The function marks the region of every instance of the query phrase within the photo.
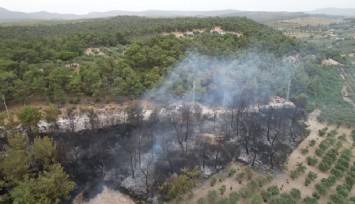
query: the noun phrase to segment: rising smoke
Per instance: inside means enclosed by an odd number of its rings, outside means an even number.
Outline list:
[[[189,102],[193,101],[193,81],[196,81],[196,101],[202,104],[213,106],[221,106],[224,98],[227,106],[232,105],[236,97],[250,97],[251,103],[266,103],[270,95],[279,95],[286,98],[288,83],[295,71],[293,64],[284,60],[278,59],[271,55],[248,53],[243,56],[226,58],[227,57],[218,57],[206,56],[198,54],[190,54],[183,60],[175,65],[168,76],[162,84],[143,95],[143,99],[154,99],[160,103]]]

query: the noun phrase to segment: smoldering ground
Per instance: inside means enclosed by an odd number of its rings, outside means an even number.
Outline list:
[[[95,187],[103,183],[111,187],[125,192],[137,199],[151,202],[160,202],[164,197],[160,192],[158,187],[172,175],[184,168],[192,169],[197,166],[201,171],[201,176],[207,176],[222,169],[231,161],[241,161],[259,169],[270,170],[279,168],[286,159],[288,154],[302,139],[304,130],[304,113],[299,108],[282,104],[276,107],[269,106],[270,96],[277,95],[286,96],[288,85],[293,76],[295,67],[287,62],[276,58],[271,55],[246,54],[237,58],[222,58],[191,54],[174,66],[167,77],[157,86],[143,95],[142,100],[153,101],[155,105],[151,110],[151,116],[148,120],[144,120],[144,111],[139,105],[127,107],[127,119],[124,124],[120,124],[110,127],[73,133],[57,133],[55,136],[60,159],[67,170],[78,184],[78,192],[85,191],[87,197],[93,196],[101,190]],[[192,85],[195,81],[195,91]]]

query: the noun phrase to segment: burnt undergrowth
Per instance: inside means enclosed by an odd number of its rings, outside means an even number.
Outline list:
[[[90,199],[102,191],[104,185],[127,194],[137,201],[143,201],[151,203],[162,198],[158,187],[173,175],[179,174],[182,169],[200,168],[200,177],[207,177],[223,168],[232,161],[240,161],[252,166],[257,169],[267,171],[280,169],[286,160],[289,153],[297,146],[304,136],[305,125],[304,124],[305,116],[303,110],[292,107],[281,107],[277,108],[267,107],[251,108],[245,105],[216,110],[203,111],[203,107],[182,104],[177,106],[161,107],[153,112],[149,120],[143,120],[142,109],[137,109],[126,123],[93,130],[85,130],[78,132],[52,133],[58,152],[58,158],[77,185],[77,189],[72,195],[83,192],[85,199]]]

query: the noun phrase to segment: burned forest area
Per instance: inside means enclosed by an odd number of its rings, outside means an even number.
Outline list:
[[[94,197],[101,189],[103,185],[125,192],[138,201],[144,200],[150,202],[154,199],[161,198],[159,187],[174,174],[179,174],[182,169],[189,169],[198,168],[202,177],[208,177],[222,169],[232,161],[241,162],[261,171],[268,171],[281,169],[288,156],[303,138],[305,130],[305,112],[297,107],[264,105],[252,106],[245,99],[241,98],[226,108],[218,107],[212,108],[199,104],[157,105],[146,121],[143,115],[144,110],[139,105],[130,108],[127,115],[127,122],[109,127],[69,133],[53,133],[57,146],[59,160],[79,187],[75,193],[83,191],[86,198]]]

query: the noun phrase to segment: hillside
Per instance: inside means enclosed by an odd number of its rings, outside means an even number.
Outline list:
[[[324,9],[319,9],[308,12],[306,13],[313,14],[321,14],[337,16],[354,17],[355,15],[355,8],[322,8]]]

